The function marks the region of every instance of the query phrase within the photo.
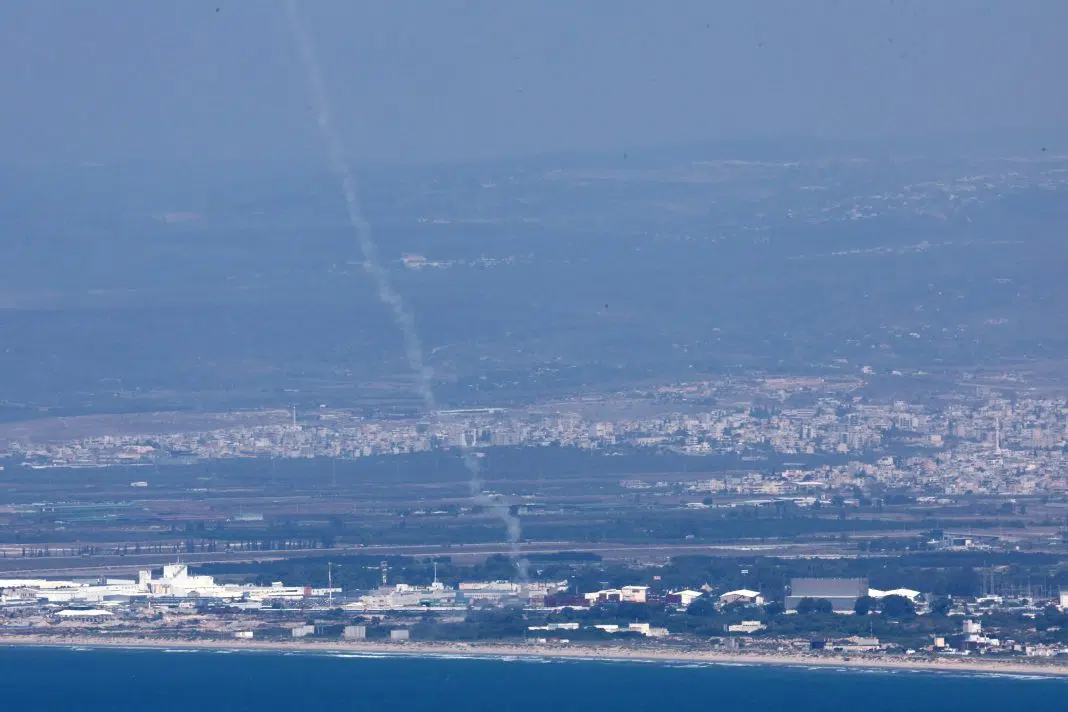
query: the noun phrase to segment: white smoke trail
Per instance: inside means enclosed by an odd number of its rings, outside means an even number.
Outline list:
[[[358,241],[366,270],[374,280],[379,298],[391,311],[393,319],[402,333],[408,362],[415,377],[415,386],[429,415],[435,417],[438,411],[437,402],[433,391],[430,370],[426,367],[423,351],[414,320],[400,295],[393,286],[388,272],[383,266],[367,220],[364,215],[358,199],[355,182],[338,135],[334,127],[326,88],[317,59],[312,36],[300,21],[296,0],[285,0],[290,25],[308,81],[313,104],[321,131],[327,145],[331,167],[339,180],[350,223]],[[522,581],[528,580],[528,565],[520,550],[521,527],[518,517],[512,515],[507,506],[494,501],[483,492],[479,462],[465,441],[461,448],[463,462],[470,475],[469,484],[472,498],[495,513],[505,524],[510,552]]]

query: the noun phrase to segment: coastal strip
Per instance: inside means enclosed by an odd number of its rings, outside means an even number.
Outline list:
[[[172,650],[215,650],[261,652],[292,652],[314,654],[347,654],[372,656],[482,658],[512,659],[519,658],[677,664],[728,664],[892,670],[916,672],[953,673],[1054,677],[1068,677],[1068,664],[1053,662],[1022,662],[964,657],[845,656],[837,654],[730,652],[574,644],[566,645],[523,645],[504,643],[450,643],[410,642],[400,643],[295,641],[291,642],[238,640],[137,638],[73,635],[0,635],[0,646],[29,647]]]

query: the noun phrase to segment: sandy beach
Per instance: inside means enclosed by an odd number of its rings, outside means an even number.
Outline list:
[[[730,652],[576,644],[562,645],[523,645],[508,643],[449,643],[338,641],[327,642],[315,641],[196,640],[74,635],[0,635],[0,646],[28,646],[213,650],[236,650],[330,654],[518,658],[539,658],[691,664],[729,664],[876,669],[1068,677],[1068,664],[1041,660],[1015,662],[958,656],[873,656],[744,652]]]

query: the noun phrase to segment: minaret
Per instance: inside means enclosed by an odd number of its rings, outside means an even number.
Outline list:
[[[1000,419],[1000,415],[996,416],[995,431],[995,454],[1001,455],[1001,438]]]

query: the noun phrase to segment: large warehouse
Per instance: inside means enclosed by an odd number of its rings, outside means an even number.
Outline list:
[[[846,579],[796,578],[791,580],[789,595],[786,596],[785,605],[787,612],[796,612],[799,604],[805,598],[829,601],[834,611],[838,613],[853,613],[857,600],[868,595],[868,580],[863,578]]]

